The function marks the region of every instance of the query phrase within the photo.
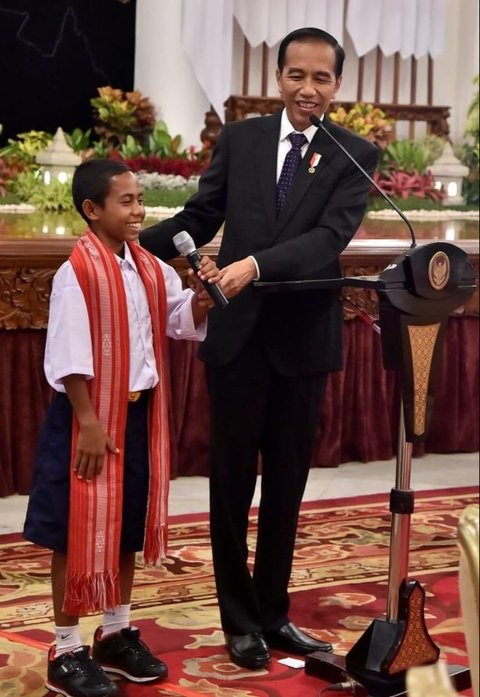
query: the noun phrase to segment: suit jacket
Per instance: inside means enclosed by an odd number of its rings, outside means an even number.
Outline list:
[[[339,256],[357,230],[363,216],[370,184],[338,147],[319,128],[298,169],[278,219],[276,213],[276,173],[281,114],[226,123],[219,137],[209,167],[200,179],[199,190],[176,216],[145,230],[140,236],[141,245],[165,260],[178,255],[171,240],[178,231],[188,230],[198,248],[210,241],[224,223],[223,237],[217,261],[219,268],[250,255],[256,256],[262,281],[333,278],[341,276]],[[239,354],[253,331],[260,332],[273,365],[284,375],[305,375],[341,369],[342,312],[338,291],[324,290],[271,293],[265,294],[249,285],[223,309],[214,308],[209,313],[207,337],[199,349],[199,358],[213,365],[226,365]],[[331,122],[325,115],[324,124],[369,173],[373,172],[378,159],[378,147]],[[308,172],[313,153],[322,155],[314,173]]]

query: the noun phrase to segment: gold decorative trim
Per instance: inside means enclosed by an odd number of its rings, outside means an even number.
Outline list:
[[[408,325],[408,332],[412,357],[414,392],[414,423],[413,432],[419,436],[425,432],[426,428],[426,411],[428,391],[428,385],[434,348],[440,327],[440,323],[429,325]]]
[[[393,674],[407,670],[410,666],[421,665],[427,663],[431,663],[437,660],[438,653],[434,644],[429,641],[425,631],[423,620],[423,594],[417,586],[412,592],[409,603],[409,611],[404,638],[397,654],[389,667],[389,673]]]

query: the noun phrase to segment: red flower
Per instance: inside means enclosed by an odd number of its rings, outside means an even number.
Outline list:
[[[383,190],[387,195],[398,198],[405,199],[411,196],[419,198],[428,198],[434,201],[440,201],[444,198],[445,192],[441,189],[435,189],[433,175],[429,172],[421,175],[417,172],[410,173],[402,171],[392,171],[391,173],[383,175],[376,171],[374,174],[374,180]],[[378,195],[376,189],[372,187],[371,194]]]
[[[188,159],[180,157],[169,157],[147,156],[138,156],[124,160],[132,170],[136,172],[143,171],[151,173],[156,172],[162,174],[180,175],[187,179],[194,175],[198,175],[202,173],[206,167],[205,163],[201,163],[195,159]]]

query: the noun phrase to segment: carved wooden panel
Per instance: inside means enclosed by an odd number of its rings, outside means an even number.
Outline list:
[[[0,242],[0,328],[13,330],[29,328],[40,329],[47,327],[49,297],[53,275],[61,264],[67,259],[75,242],[74,238],[59,240],[35,240],[20,242],[12,240],[4,240]],[[341,256],[342,271],[344,276],[376,275],[394,259],[408,249],[408,243],[399,241],[388,247],[378,247],[373,239],[371,245],[363,245],[356,247],[353,241]],[[357,313],[357,308],[372,317],[377,317],[377,298],[375,290],[347,287],[342,290],[342,295],[347,300],[344,304],[344,319],[352,319]],[[469,254],[469,259],[474,266],[478,279],[479,269],[479,257],[478,240],[470,240],[457,243]],[[479,291],[477,286],[475,293],[465,306],[457,309],[455,314],[479,314]],[[186,260],[182,257],[177,257],[171,263],[185,283],[188,267]],[[201,251],[216,260],[221,238],[217,237]]]
[[[382,109],[389,118],[393,118],[397,121],[420,122],[426,122],[428,133],[444,137],[448,136],[449,130],[448,120],[450,113],[450,107],[446,106],[403,104],[378,103],[374,105]],[[254,115],[266,115],[278,112],[283,106],[283,101],[279,98],[261,96],[241,95],[231,95],[225,103],[225,121],[230,122],[244,119]],[[215,143],[222,128],[222,123],[214,110],[207,112],[205,118],[205,128],[201,134],[202,141],[209,147]],[[352,101],[339,101],[332,104],[330,108],[335,109],[342,105],[347,111],[356,103]]]
[[[362,312],[370,317],[378,319],[378,302],[377,293],[373,290],[347,286],[342,289],[343,309],[344,319],[352,319]],[[348,265],[342,266],[342,272],[345,277],[358,276],[370,276],[377,275],[383,270],[384,266],[374,265]]]
[[[36,268],[21,267],[17,268],[0,269],[0,329],[22,329],[29,328],[42,329],[47,327],[49,299],[51,289],[51,284],[55,269],[49,268]]]

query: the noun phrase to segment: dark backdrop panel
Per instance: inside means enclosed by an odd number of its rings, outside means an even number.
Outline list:
[[[89,100],[97,94],[97,87],[108,85],[125,90],[133,89],[135,38],[135,0],[124,3],[119,0],[0,0],[0,122],[4,126],[0,138],[1,145],[18,133],[31,130],[44,130],[54,133],[58,125],[68,132],[77,127],[84,129],[92,126],[92,112]]]

